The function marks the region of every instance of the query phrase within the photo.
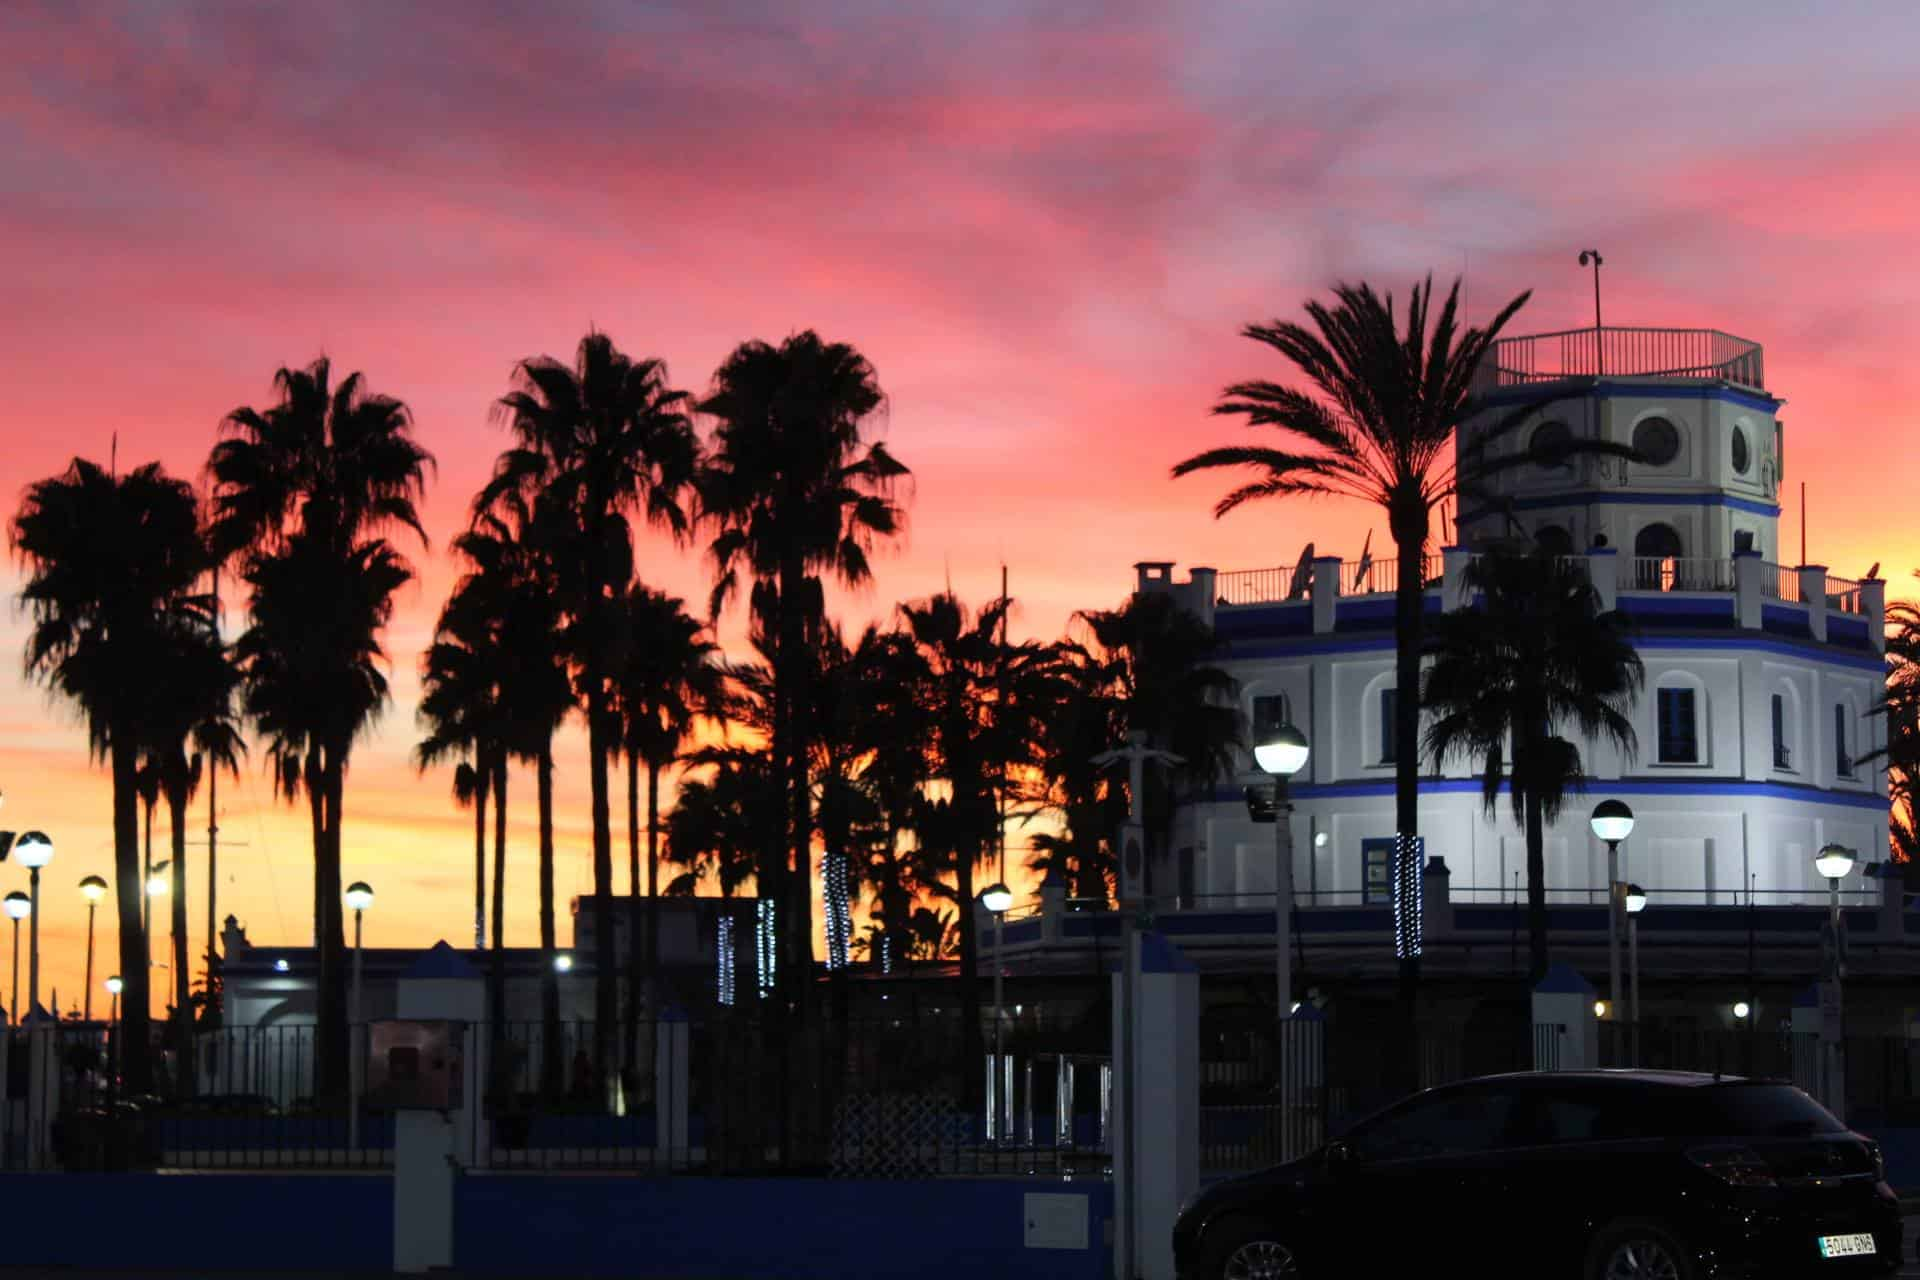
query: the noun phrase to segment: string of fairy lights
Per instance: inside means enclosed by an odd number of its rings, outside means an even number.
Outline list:
[[[826,910],[827,965],[830,971],[848,967],[852,933],[851,900],[849,881],[849,858],[844,850],[833,850],[824,856],[822,869]]]
[[[1392,907],[1395,954],[1397,959],[1406,960],[1420,957],[1423,950],[1423,913],[1421,878],[1424,861],[1424,836],[1396,834],[1395,861],[1392,883]]]

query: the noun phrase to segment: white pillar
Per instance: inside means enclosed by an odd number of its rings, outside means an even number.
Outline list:
[[[1592,984],[1565,962],[1552,965],[1532,993],[1534,1063],[1536,1070],[1587,1070],[1599,1066],[1597,1047],[1597,1020],[1593,1010],[1596,994]]]
[[[58,1025],[54,1020],[41,1018],[36,1011],[30,1015],[27,1025],[27,1049],[29,1056],[27,1113],[28,1119],[27,1146],[28,1168],[43,1169],[52,1164],[51,1134],[53,1121],[59,1110]]]
[[[483,1087],[487,1038],[485,986],[479,971],[442,941],[420,958],[398,982],[397,1015],[400,1020],[445,1021],[464,1024],[465,1034],[460,1064],[461,1090],[457,1105],[441,1110],[399,1110],[394,1116],[394,1271],[414,1274],[453,1265],[455,1187],[461,1170],[475,1163],[480,1153],[479,1109]]]
[[[1763,624],[1764,578],[1769,569],[1757,551],[1735,552],[1733,563],[1735,579],[1737,624],[1739,628],[1747,630],[1760,630]]]
[[[1464,606],[1467,596],[1464,574],[1472,559],[1471,551],[1462,546],[1451,546],[1442,548],[1442,564],[1443,568],[1441,609],[1445,612],[1453,612]]]
[[[1338,557],[1314,557],[1310,563],[1312,568],[1311,605],[1313,629],[1316,634],[1330,633],[1335,629],[1337,602],[1340,595],[1340,574],[1341,562]]]
[[[1114,1137],[1116,1206],[1115,1280],[1174,1280],[1171,1231],[1180,1206],[1198,1187],[1199,1089],[1199,995],[1197,971],[1191,962],[1160,933],[1136,934],[1137,963],[1131,1009],[1125,999],[1125,974],[1113,978],[1115,1062],[1133,1066],[1134,1080],[1122,1080],[1116,1067],[1115,1092],[1128,1103],[1117,1112]],[[1121,1273],[1130,1254],[1132,1274]]]
[[[662,1013],[654,1029],[654,1071],[655,1147],[656,1163],[663,1150],[668,1169],[679,1167],[690,1159],[688,1131],[689,1047],[689,1025],[684,1010],[669,1005]]]
[[[1617,609],[1619,579],[1619,558],[1617,549],[1610,547],[1590,547],[1587,552],[1587,561],[1590,580],[1600,598],[1600,606],[1603,613]]]
[[[1814,641],[1825,642],[1827,638],[1827,613],[1826,590],[1827,567],[1818,565],[1804,565],[1798,567],[1798,571],[1801,593],[1807,612],[1808,627]]]

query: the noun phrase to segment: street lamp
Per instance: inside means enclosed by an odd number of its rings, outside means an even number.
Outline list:
[[[349,1138],[350,1148],[357,1151],[359,1147],[361,1074],[364,1044],[355,1045],[353,1038],[357,1033],[364,1039],[362,1012],[362,936],[364,911],[373,904],[374,894],[367,882],[357,881],[348,885],[343,896],[346,905],[353,910],[355,921],[350,1020],[350,1093]]]
[[[1608,1003],[1617,1010],[1621,981],[1620,932],[1621,898],[1618,865],[1618,845],[1629,837],[1634,826],[1634,817],[1630,807],[1620,800],[1609,798],[1597,804],[1590,817],[1590,826],[1594,835],[1607,844],[1609,990]]]
[[[1276,860],[1276,1008],[1281,1021],[1290,1018],[1293,1006],[1291,972],[1291,927],[1294,904],[1293,851],[1290,822],[1292,809],[1287,783],[1307,764],[1311,750],[1306,736],[1290,722],[1283,722],[1264,735],[1254,746],[1255,763],[1274,780],[1274,809]]]
[[[1640,996],[1637,951],[1637,917],[1647,906],[1647,895],[1639,885],[1630,883],[1624,886],[1623,903],[1627,919],[1629,988],[1629,1016],[1632,1065],[1637,1066],[1640,1028]]]
[[[559,953],[554,956],[553,965],[555,970],[560,973],[566,973],[571,971],[573,967],[573,957],[566,953]]]
[[[1826,976],[1821,997],[1821,1030],[1827,1074],[1823,1102],[1841,1119],[1843,1070],[1842,1053],[1842,980],[1844,976],[1844,963],[1841,952],[1843,926],[1840,901],[1840,882],[1854,870],[1856,858],[1854,850],[1835,843],[1828,843],[1813,858],[1816,872],[1828,879],[1830,890]]]
[[[98,901],[105,895],[108,887],[104,879],[96,875],[89,875],[80,882],[79,889],[88,904],[88,925],[86,963],[83,1002],[83,1021],[91,1022],[91,996],[93,985],[94,932],[95,915]]]
[[[28,1017],[38,1008],[38,988],[39,966],[38,938],[40,914],[38,910],[38,889],[41,869],[50,863],[54,854],[54,847],[49,837],[41,831],[29,831],[20,837],[14,852],[15,859],[30,870],[29,897],[30,901],[29,950],[29,990]]]
[[[31,901],[24,892],[14,891],[7,894],[4,900],[4,910],[13,923],[12,974],[12,987],[9,1004],[13,1025],[18,1026],[21,1021],[18,999],[19,953],[19,922],[32,913]]]
[[[1005,1138],[1003,1118],[1011,1114],[1010,1099],[1002,1099],[1005,1090],[998,1084],[1004,1075],[1010,1086],[1012,1074],[1003,1067],[1004,941],[1004,915],[1013,902],[1012,892],[1004,883],[996,881],[980,891],[978,897],[979,904],[993,915],[995,924],[994,943],[994,1024],[993,1069],[990,1074],[989,1101],[993,1108],[993,1123],[988,1137],[1003,1142]]]

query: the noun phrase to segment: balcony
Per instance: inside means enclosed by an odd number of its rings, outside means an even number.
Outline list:
[[[1509,387],[1576,378],[1618,377],[1716,380],[1759,390],[1765,390],[1763,352],[1761,345],[1717,330],[1605,327],[1499,339],[1493,346],[1493,376],[1496,386]]]
[[[1732,628],[1771,632],[1878,652],[1884,651],[1884,580],[1857,581],[1829,575],[1822,566],[1780,566],[1749,555],[1730,557],[1636,557],[1600,550],[1562,558],[1589,576],[1605,609],[1618,609],[1639,625]],[[1295,566],[1224,572],[1195,568],[1188,583],[1174,583],[1168,564],[1144,565],[1138,589],[1174,591],[1224,637],[1306,635],[1391,628],[1399,570],[1397,558],[1390,554],[1379,561],[1317,557]],[[1466,572],[1476,555],[1458,547],[1422,558],[1422,592],[1428,613],[1458,608],[1466,602]]]

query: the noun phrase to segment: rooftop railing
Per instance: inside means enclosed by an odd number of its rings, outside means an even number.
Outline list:
[[[1763,349],[1759,344],[1716,330],[1605,327],[1503,338],[1494,344],[1493,360],[1497,386],[1511,386],[1581,377],[1651,377],[1716,379],[1764,390]]]
[[[1296,593],[1294,589],[1296,571],[1295,567],[1283,567],[1223,572],[1218,574],[1215,585],[1219,603],[1236,606],[1279,602],[1291,599],[1307,600],[1309,592],[1305,589],[1311,573],[1302,575],[1301,590]]]

